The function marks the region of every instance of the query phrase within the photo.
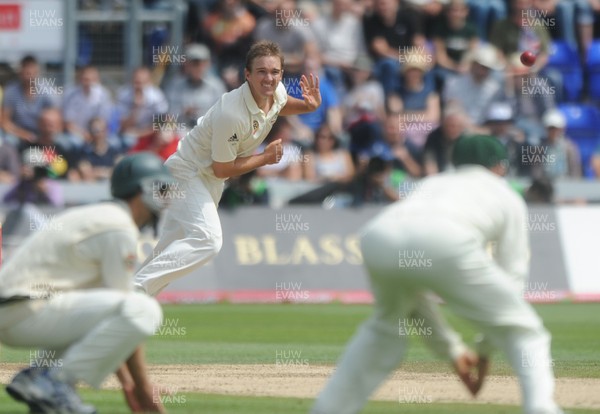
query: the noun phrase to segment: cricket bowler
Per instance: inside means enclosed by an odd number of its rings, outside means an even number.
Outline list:
[[[311,74],[308,78],[303,75],[300,82],[304,99],[296,99],[288,95],[282,82],[284,59],[278,44],[268,41],[261,41],[251,46],[246,58],[244,84],[238,88],[225,94],[198,120],[197,124],[180,142],[177,150],[165,163],[177,180],[176,195],[166,211],[160,238],[153,252],[142,265],[136,275],[136,286],[150,295],[156,295],[172,281],[185,275],[208,262],[220,251],[222,244],[222,232],[217,207],[223,191],[226,179],[244,174],[265,165],[279,163],[283,153],[281,138],[269,143],[262,153],[256,154],[257,149],[265,139],[279,115],[291,115],[312,112],[321,105],[319,78]]]
[[[134,290],[133,280],[139,228],[153,223],[169,201],[168,193],[155,189],[167,187],[175,181],[159,157],[149,153],[140,153],[123,158],[115,167],[111,179],[113,201],[70,209],[58,215],[42,229],[28,237],[0,271],[0,342],[13,347],[26,347],[36,351],[30,351],[30,367],[19,372],[7,387],[7,392],[16,400],[27,404],[32,413],[96,413],[94,407],[83,403],[75,390],[75,382],[82,381],[97,389],[110,373],[117,373],[130,408],[136,412],[164,412],[162,405],[153,398],[153,388],[147,376],[145,361],[140,344],[155,332],[162,319],[161,307],[155,299]]]
[[[385,209],[364,227],[361,236],[361,248],[375,301],[375,314],[361,326],[341,356],[337,368],[314,404],[312,414],[358,414],[372,393],[399,364],[405,355],[407,337],[400,332],[413,317],[411,313],[423,304],[424,292],[433,292],[443,299],[453,312],[474,324],[482,334],[477,357],[467,360],[467,371],[456,370],[472,394],[476,395],[488,370],[488,362],[493,348],[502,351],[519,379],[522,395],[523,413],[528,414],[563,414],[553,399],[554,379],[550,349],[551,337],[533,308],[525,301],[523,293],[529,269],[529,244],[525,203],[501,177],[506,173],[507,154],[501,143],[493,137],[480,135],[461,138],[455,145],[452,157],[456,170],[424,179],[417,192]],[[428,332],[434,337],[445,333],[437,331],[442,325]],[[492,256],[487,248],[490,243],[494,246]]]

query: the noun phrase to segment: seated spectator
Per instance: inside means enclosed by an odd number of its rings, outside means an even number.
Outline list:
[[[28,204],[43,205],[48,205],[56,207],[64,207],[64,198],[62,189],[58,182],[50,178],[57,175],[51,164],[52,160],[49,157],[41,156],[37,148],[33,147],[24,151],[23,156],[23,161],[19,178],[19,182],[4,195],[3,200],[4,204],[15,205],[18,209]]]
[[[292,133],[293,129],[288,120],[284,117],[278,118],[264,143],[258,150],[259,153],[263,151],[265,146],[269,143],[277,139],[281,139],[281,143],[283,147],[283,153],[279,162],[275,164],[271,164],[263,166],[257,169],[257,176],[265,178],[281,178],[290,181],[297,181],[302,180],[303,170],[301,163],[305,161],[305,154],[303,154],[301,147],[295,144]]]
[[[328,125],[335,134],[340,134],[342,131],[342,114],[337,93],[330,81],[323,75],[320,58],[316,57],[306,58],[304,64],[303,73],[306,77],[312,74],[319,77],[319,87],[322,99],[322,103],[315,111],[298,115],[298,119],[315,133],[324,124]],[[287,75],[284,69],[284,77],[282,81],[289,95],[298,99],[302,99],[302,91],[300,85],[300,79],[301,75]]]
[[[497,138],[505,147],[507,151],[509,164],[508,169],[507,176],[530,176],[532,164],[522,156],[527,153],[527,148],[530,148],[525,141],[525,134],[515,126],[512,107],[507,102],[496,102],[491,105],[486,116],[486,121],[484,125],[488,133]]]
[[[386,94],[399,89],[400,83],[399,75],[401,67],[400,60],[400,55],[407,52],[412,52],[417,48],[424,48],[426,43],[419,21],[418,13],[402,4],[402,0],[374,0],[373,13],[365,15],[363,22],[363,29],[366,46],[375,62],[375,75],[384,87]]]
[[[87,66],[80,69],[78,76],[78,85],[66,93],[64,99],[62,108],[66,131],[74,135],[89,141],[88,127],[92,119],[97,118],[103,118],[108,125],[111,118],[113,108],[112,99],[110,93],[100,82],[100,78],[97,68],[91,66]]]
[[[472,58],[469,72],[451,78],[446,82],[442,96],[444,105],[457,104],[463,108],[469,117],[470,121],[476,125],[482,125],[489,110],[491,104],[502,99],[503,92],[501,83],[492,75],[492,70],[501,70],[504,66],[499,64],[496,51],[492,46],[486,45],[480,45],[476,50]]]
[[[353,205],[358,206],[364,204],[387,204],[399,200],[399,189],[392,181],[392,173],[393,171],[391,163],[379,157],[375,157],[370,159],[364,172],[360,173],[352,183]]]
[[[37,156],[36,161],[30,161],[30,164],[36,162],[42,162],[46,165],[50,165],[55,178],[70,178],[70,174],[77,174],[73,167],[77,165],[78,161],[81,139],[76,139],[69,135],[63,132],[63,125],[62,116],[60,110],[56,108],[49,108],[42,111],[39,117],[38,124],[38,128],[39,132],[33,142],[23,145],[21,151],[29,150],[28,153]]]
[[[81,149],[77,169],[79,174],[79,178],[83,181],[97,181],[106,180],[110,178],[113,168],[122,152],[121,147],[110,141],[108,137],[108,129],[106,121],[101,118],[95,118],[90,121],[88,134],[91,139],[85,143]]]
[[[37,89],[42,89],[41,92],[45,92],[45,88],[36,88],[35,84],[39,84],[40,78],[40,68],[36,59],[32,56],[27,55],[21,61],[17,80],[6,86],[3,97],[1,127],[4,131],[9,142],[14,145],[24,145],[22,143],[30,143],[35,141],[38,131],[38,120],[41,113],[44,109],[54,106],[51,97],[48,93],[38,93]]]
[[[372,77],[372,71],[373,63],[367,56],[361,55],[353,64],[351,75],[351,87],[348,93],[344,98],[342,105],[342,112],[344,116],[343,123],[346,127],[359,118],[364,111],[370,112],[381,120],[385,115],[385,96],[382,85]]]
[[[166,113],[168,109],[168,103],[162,91],[151,83],[151,74],[149,69],[144,67],[139,67],[133,72],[131,85],[122,87],[117,94],[117,102],[121,118],[120,129],[120,133],[124,136],[127,146],[133,145],[136,137],[150,133],[153,128],[153,114]]]
[[[270,40],[278,43],[283,53],[285,62],[284,73],[292,77],[302,73],[304,63],[306,59],[319,55],[318,45],[314,35],[308,26],[308,21],[305,22],[302,12],[297,6],[295,0],[277,0],[277,7],[267,16],[260,19],[254,32],[254,40]]]
[[[475,27],[466,19],[469,13],[469,9],[464,0],[450,0],[444,9],[443,20],[434,28],[433,38],[436,66],[436,73],[439,84],[441,85],[440,90],[448,76],[456,74],[464,74],[468,72],[470,66],[469,61],[469,56],[473,54],[479,44],[479,40]]]
[[[210,50],[204,45],[198,43],[187,46],[185,53],[187,59],[183,66],[184,75],[175,80],[166,88],[166,92],[169,102],[170,113],[174,114],[181,115],[181,122],[185,123],[187,128],[191,130],[196,124],[198,118],[204,115],[207,111],[226,91],[225,86],[221,80],[210,73],[211,63],[211,59]]]
[[[451,157],[454,144],[458,139],[466,134],[469,126],[467,116],[460,108],[454,107],[447,107],[444,113],[441,126],[432,131],[428,136],[423,151],[423,171],[425,176],[434,174],[448,170],[451,166]]]
[[[13,146],[5,142],[4,139],[0,139],[0,183],[5,184],[13,184],[18,178],[20,174],[20,164],[19,155]]]
[[[313,26],[322,55],[325,72],[328,78],[335,86],[339,96],[343,97],[347,89],[347,81],[352,75],[352,69],[359,56],[366,52],[361,21],[351,12],[352,0],[332,0],[331,5],[331,11],[318,19]]]
[[[546,137],[542,141],[541,148],[543,149],[537,154],[541,154],[545,157],[541,160],[541,165],[546,176],[552,180],[559,178],[581,178],[582,174],[581,156],[578,147],[572,140],[565,136],[566,120],[563,114],[558,109],[552,109],[543,116],[543,123],[547,131]]]
[[[404,128],[401,128],[401,118],[403,114],[391,113],[386,116],[384,123],[383,133],[384,141],[374,143],[370,150],[370,157],[378,157],[390,162],[393,170],[401,171],[413,177],[419,177],[422,175],[420,155],[418,149],[411,142],[406,139]]]
[[[533,144],[538,144],[543,135],[545,135],[545,129],[541,122],[542,115],[556,106],[556,87],[552,85],[549,79],[531,71],[528,67],[520,64],[519,54],[515,53],[509,60],[510,64],[506,72],[505,96],[511,101],[515,118],[516,125],[525,132],[527,142]]]
[[[355,171],[350,154],[346,149],[341,148],[339,138],[335,136],[327,125],[323,125],[316,133],[315,138],[314,151],[308,154],[308,162],[305,164],[306,168],[305,179],[309,181],[346,183],[350,181],[354,176]]]
[[[525,51],[530,51],[537,55],[535,63],[529,70],[533,72],[538,72],[547,65],[549,55],[550,35],[547,28],[541,24],[529,25],[526,17],[531,11],[533,7],[532,0],[509,0],[510,15],[506,18],[497,22],[493,26],[490,38],[490,43],[498,49],[504,62],[508,62],[511,55]]]
[[[427,71],[427,64],[423,56],[410,56],[410,59],[405,62],[402,69],[403,77],[403,81],[399,93],[400,102],[398,108],[402,113],[401,117],[402,123],[401,128],[403,128],[411,141],[418,145],[423,145],[425,141],[425,134],[429,131],[438,126],[440,122],[440,99],[433,86],[425,83],[425,75]],[[392,95],[391,100],[395,99]],[[394,105],[390,104],[390,108]]]
[[[144,151],[149,151],[153,152],[166,161],[177,149],[180,138],[180,131],[178,131],[177,125],[167,121],[165,122],[159,122],[155,125],[155,129],[150,133],[139,137],[136,144],[128,151],[132,153]],[[163,115],[161,119],[166,119]]]
[[[538,14],[531,13],[530,19],[532,23],[546,25],[553,41],[564,41],[577,50],[578,44],[577,38],[578,34],[583,34],[581,25],[592,27],[593,19],[589,10],[586,6],[585,1],[573,0],[569,1],[549,0],[533,0],[532,4],[533,10],[538,12]],[[585,9],[586,17],[582,18],[581,14],[581,4]],[[575,30],[577,25],[579,30]],[[537,16],[538,21],[534,20]]]
[[[495,22],[506,18],[507,12],[506,0],[467,0],[467,4],[469,8],[469,21],[477,30],[478,39],[479,38],[484,41],[488,40],[491,28]]]
[[[416,10],[420,19],[420,24],[424,29],[424,34],[429,40],[432,36],[434,27],[438,25],[442,19],[443,10],[445,5],[447,5],[449,0],[404,0],[408,6]]]
[[[241,206],[258,205],[267,206],[269,203],[269,192],[266,184],[263,180],[256,177],[256,169],[238,177],[233,177],[228,180],[219,204],[219,208],[233,209]]]
[[[203,23],[203,27],[213,51],[218,58],[217,65],[219,69],[219,74],[224,68],[231,67],[237,68],[244,65],[244,57],[251,44],[251,36],[256,25],[256,21],[254,17],[247,9],[241,0],[219,0],[214,10],[207,15]]]

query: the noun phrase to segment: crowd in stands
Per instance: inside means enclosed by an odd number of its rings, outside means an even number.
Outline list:
[[[321,202],[338,193],[350,194],[354,203],[384,203],[403,198],[405,183],[452,168],[450,157],[453,143],[463,135],[474,133],[492,134],[506,146],[510,157],[509,176],[550,181],[561,178],[600,177],[600,148],[589,158],[582,157],[579,146],[566,135],[567,119],[558,106],[573,99],[566,78],[549,64],[553,44],[562,43],[575,50],[583,66],[588,49],[600,35],[600,0],[342,0],[320,1],[269,0],[189,0],[183,59],[174,76],[164,76],[164,68],[151,64],[135,69],[127,83],[113,92],[102,84],[102,69],[90,65],[77,68],[76,85],[58,93],[51,82],[44,82],[43,66],[32,56],[23,57],[15,80],[3,86],[1,115],[0,182],[15,185],[4,201],[33,201],[58,205],[58,197],[38,195],[52,188],[51,181],[91,182],[107,179],[116,161],[125,153],[152,150],[165,159],[177,149],[177,143],[222,94],[242,84],[245,53],[254,40],[268,39],[279,43],[285,56],[283,83],[291,96],[301,97],[300,75],[313,73],[319,76],[323,103],[315,113],[278,119],[267,141],[281,137],[284,143],[283,161],[231,180],[222,200],[225,205],[268,204],[268,189],[263,182],[271,178],[315,183],[317,189],[298,197],[291,202]],[[533,67],[523,66],[518,56],[527,49],[538,56]],[[587,94],[588,74],[584,74],[584,86],[574,101],[596,103]],[[149,8],[165,6],[161,1],[144,1]]]

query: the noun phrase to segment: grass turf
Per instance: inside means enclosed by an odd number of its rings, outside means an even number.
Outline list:
[[[215,304],[205,305],[165,306],[165,320],[158,333],[148,341],[147,354],[150,362],[156,364],[196,364],[219,363],[234,364],[255,363],[274,364],[276,352],[284,350],[299,352],[311,365],[334,364],[345,344],[360,323],[371,314],[371,306],[333,304],[325,305],[245,305]],[[600,313],[600,304],[577,304],[562,303],[535,306],[553,336],[553,353],[556,376],[561,377],[600,378],[600,350],[597,346],[600,341],[600,321],[594,316]],[[294,399],[211,396],[189,393],[184,404],[167,404],[171,413],[238,413],[242,414],[261,413],[307,413],[310,401]],[[413,404],[402,404],[402,413],[475,413],[482,414],[519,413],[516,407]],[[450,372],[448,364],[433,357],[418,340],[412,340],[403,369],[418,372]],[[98,392],[84,391],[85,399],[99,406],[100,412],[111,413],[126,412],[120,394],[108,391]],[[0,362],[29,363],[29,350],[19,350],[2,347]],[[475,330],[463,321],[448,314],[449,321],[463,336],[468,343],[472,340]],[[3,394],[0,398],[0,413],[24,413]],[[398,407],[398,403],[371,403],[366,413],[382,413]],[[494,361],[492,374],[507,374],[511,371],[499,355]],[[574,413],[595,412],[570,410]]]

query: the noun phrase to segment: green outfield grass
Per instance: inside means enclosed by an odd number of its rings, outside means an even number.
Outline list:
[[[310,365],[334,364],[345,344],[361,322],[371,314],[371,306],[333,304],[327,305],[245,305],[216,304],[206,305],[165,306],[165,321],[158,334],[151,338],[146,347],[149,361],[155,364],[200,364],[217,363],[232,364],[275,363],[275,352],[287,349],[299,350]],[[555,372],[558,377],[600,378],[600,319],[600,304],[561,304],[535,306],[553,335],[553,356],[555,360]],[[238,414],[307,413],[310,400],[274,398],[258,398],[205,395],[188,393],[185,403],[167,404],[170,413],[234,413]],[[516,407],[446,404],[403,404],[393,403],[371,403],[365,413],[401,412],[406,413],[515,414],[521,411]],[[415,337],[412,341],[403,369],[418,372],[450,372],[448,364],[433,357]],[[101,413],[127,413],[119,393],[109,391],[95,392],[83,390],[85,400],[97,405]],[[0,362],[29,363],[29,350],[16,350],[2,347]],[[449,314],[448,318],[469,344],[476,332],[471,326]],[[0,413],[25,413],[24,409],[0,392]],[[494,359],[492,374],[506,374],[510,372],[503,358],[499,356]],[[591,413],[596,411],[569,410],[574,413]]]

